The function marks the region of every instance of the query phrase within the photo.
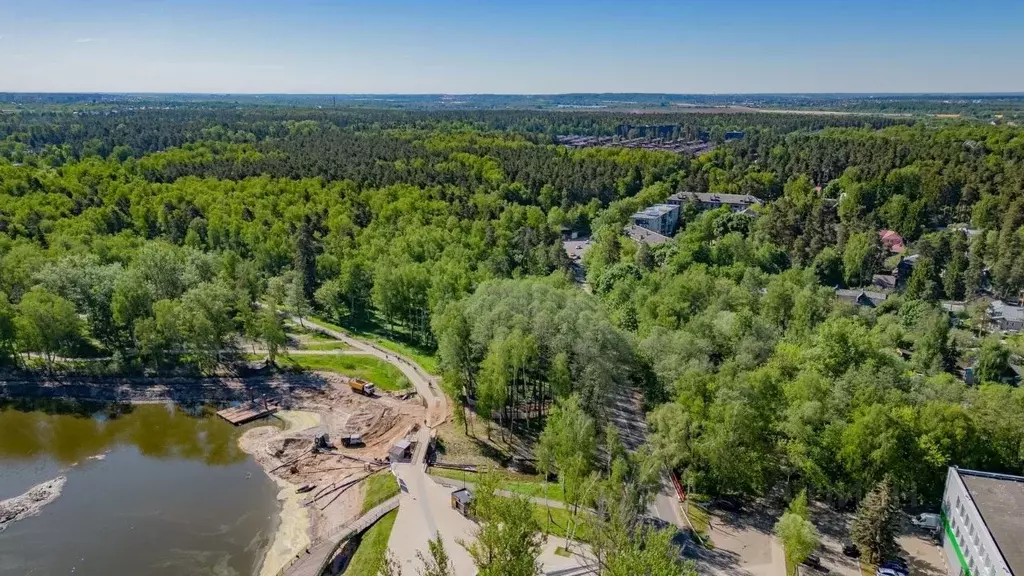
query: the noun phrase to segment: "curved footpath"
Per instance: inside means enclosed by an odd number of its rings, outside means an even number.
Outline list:
[[[411,359],[308,319],[303,319],[305,325],[340,340],[355,349],[385,360],[401,370],[427,404],[428,413],[425,425],[415,434],[416,449],[411,462],[392,464],[392,471],[398,479],[401,487],[398,515],[388,543],[388,548],[395,556],[404,573],[415,574],[420,565],[416,553],[421,552],[429,557],[428,541],[440,533],[443,538],[457,575],[474,574],[476,570],[470,556],[458,541],[472,539],[476,525],[450,507],[450,489],[432,481],[425,472],[425,454],[433,429],[445,422],[448,415],[447,399],[439,388],[437,378],[431,375]],[[293,321],[298,322],[298,317],[292,317]]]
[[[400,354],[379,347],[372,343],[355,338],[344,332],[330,328],[314,320],[307,318],[301,318],[301,324],[307,327],[332,337],[342,342],[363,354],[370,355],[386,361],[398,368],[411,382],[419,395],[425,400],[428,413],[426,427],[420,430],[426,432],[429,439],[429,430],[441,425],[447,418],[447,402],[445,396],[438,388],[438,378],[431,375],[414,361]],[[293,315],[289,318],[296,323],[300,323],[300,318]]]

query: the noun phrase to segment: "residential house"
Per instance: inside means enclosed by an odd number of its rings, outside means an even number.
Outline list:
[[[742,212],[763,204],[759,199],[751,195],[709,193],[679,192],[667,198],[667,203],[681,206],[688,203],[694,204],[701,209],[715,209],[725,205],[735,212]]]
[[[1009,304],[999,300],[992,302],[988,309],[988,313],[991,323],[998,329],[1004,332],[1017,333],[1024,329],[1024,307],[1017,305]]]
[[[904,238],[895,231],[885,229],[881,229],[879,233],[880,240],[883,246],[891,253],[897,253],[897,254],[905,252],[906,248]]]
[[[838,288],[834,290],[837,298],[855,305],[873,308],[883,303],[887,299],[888,294],[882,292],[851,289],[840,289]]]
[[[872,275],[872,287],[880,291],[895,291],[897,284],[897,280],[894,275],[878,274]]]
[[[633,224],[664,236],[669,237],[674,235],[679,222],[679,205],[669,204],[655,204],[636,213],[632,217]]]

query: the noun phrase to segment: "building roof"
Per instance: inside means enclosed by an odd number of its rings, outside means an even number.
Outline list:
[[[634,225],[629,225],[623,230],[628,237],[637,242],[643,242],[649,245],[658,245],[669,241],[670,238],[642,227]]]
[[[905,242],[903,237],[893,230],[883,229],[879,231],[880,242],[891,252],[900,253],[905,252]]]
[[[956,469],[958,474],[974,504],[1009,568],[1013,574],[1024,575],[1024,477]]]
[[[875,291],[848,289],[837,289],[835,291],[836,296],[841,300],[847,301],[856,304],[876,306],[887,300],[888,294]]]
[[[680,192],[670,196],[669,200],[687,201],[696,200],[703,203],[718,203],[732,205],[760,205],[761,201],[757,198],[751,195],[686,192]]]
[[[670,204],[655,204],[637,212],[633,216],[633,218],[656,218],[677,210],[679,206]]]
[[[995,300],[990,305],[988,312],[991,318],[1002,318],[1011,321],[1024,322],[1024,307],[1012,305],[999,300]]]
[[[872,276],[872,286],[884,290],[895,290],[897,282],[896,277],[890,274],[876,274]]]
[[[461,488],[451,493],[452,497],[454,498],[464,505],[469,503],[472,499],[472,492],[465,488]]]
[[[410,439],[404,438],[395,443],[393,447],[394,448],[402,450],[407,450],[411,445]]]

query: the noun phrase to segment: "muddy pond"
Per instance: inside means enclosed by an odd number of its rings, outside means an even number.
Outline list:
[[[217,419],[211,407],[184,407],[167,404],[118,406],[46,401],[0,402],[0,501],[20,496],[35,485],[66,476],[61,494],[34,514],[8,524],[0,534],[0,576],[17,575],[245,575],[256,573],[277,523],[277,488],[254,462],[236,446],[243,429]]]

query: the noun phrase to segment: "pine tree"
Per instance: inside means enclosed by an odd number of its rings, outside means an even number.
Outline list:
[[[876,563],[893,556],[898,549],[896,539],[900,525],[900,515],[891,481],[887,478],[876,485],[861,503],[852,524],[851,535],[858,547],[867,554],[868,560]]]

